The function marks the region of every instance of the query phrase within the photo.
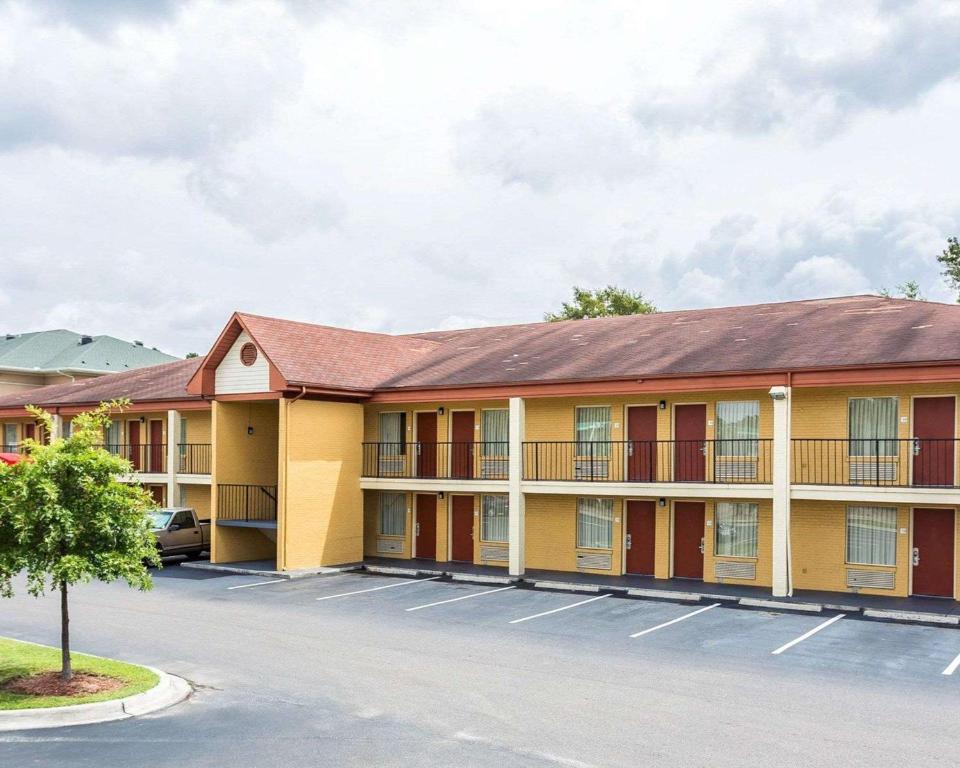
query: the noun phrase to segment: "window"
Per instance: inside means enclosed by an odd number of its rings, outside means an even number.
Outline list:
[[[584,548],[611,549],[612,543],[613,499],[605,498],[579,498],[577,504],[577,546]]]
[[[106,450],[112,453],[120,453],[121,431],[121,427],[120,422],[116,420],[112,420],[107,428],[105,438],[106,446]]]
[[[380,492],[379,533],[386,536],[405,536],[406,506],[406,493]]]
[[[406,414],[402,412],[380,413],[379,420],[380,440],[381,444],[380,448],[382,456],[397,456],[405,454],[406,432]]]
[[[578,456],[599,456],[604,457],[609,455],[611,435],[611,408],[607,406],[591,406],[589,407],[577,407],[575,413],[575,435],[577,443],[576,450]]]
[[[897,513],[896,508],[860,506],[852,506],[847,508],[847,549],[846,558],[848,563],[892,566],[896,565],[896,519]]]
[[[481,410],[481,430],[482,436],[481,455],[495,457],[508,455],[509,427],[509,417],[507,409]]]
[[[62,423],[62,437],[67,438],[71,437],[73,430],[73,424],[72,420],[64,420]]]
[[[758,527],[758,505],[754,503],[731,503],[721,502],[716,504],[715,521],[715,555],[720,556],[753,558],[757,557]]]
[[[716,407],[716,456],[756,457],[758,452],[759,401],[740,401],[738,402],[717,402]]]
[[[481,540],[489,542],[508,542],[508,495],[483,495],[482,500]]]
[[[178,512],[174,520],[174,524],[179,525],[181,529],[192,529],[196,527],[194,521],[192,513],[185,511]]]
[[[872,457],[877,456],[888,457],[897,456],[897,422],[898,402],[896,397],[878,397],[874,398],[850,398],[849,403],[849,455],[855,457]]]
[[[3,432],[3,445],[10,448],[17,446],[17,424],[5,424]]]

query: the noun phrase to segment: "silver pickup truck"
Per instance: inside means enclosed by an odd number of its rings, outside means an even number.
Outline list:
[[[154,509],[150,513],[152,530],[157,540],[157,548],[161,557],[183,554],[192,559],[197,558],[203,551],[209,551],[210,541],[210,519],[199,519],[194,509],[183,507]]]

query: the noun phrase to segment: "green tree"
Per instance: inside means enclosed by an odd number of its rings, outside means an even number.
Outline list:
[[[185,359],[193,359],[199,357],[199,354],[196,352],[188,352],[185,357]]]
[[[132,471],[128,461],[99,447],[112,412],[128,405],[128,401],[112,401],[74,418],[71,437],[55,439],[48,445],[25,439],[26,459],[0,472],[0,595],[12,596],[12,579],[18,572],[25,572],[28,593],[40,597],[49,588],[60,592],[62,680],[71,680],[68,587],[95,579],[103,581],[123,580],[142,591],[153,587],[147,564],[160,564],[146,512],[152,505],[149,495],[138,486],[120,482],[117,478]],[[43,410],[31,406],[27,409],[52,433],[52,417]]]
[[[646,300],[640,292],[636,293],[611,285],[602,289],[590,290],[575,286],[573,290],[574,298],[572,302],[563,302],[560,312],[544,314],[544,319],[550,322],[621,315],[651,314],[659,311],[652,303]]]
[[[913,279],[897,286],[898,297],[910,300],[921,301],[926,301],[922,293],[919,283]],[[888,298],[892,297],[890,290],[886,288],[882,288],[878,291],[880,295]]]
[[[956,236],[946,238],[948,247],[936,258],[943,268],[942,275],[945,277],[952,288],[960,293],[960,242]],[[958,295],[958,302],[960,302],[960,295]]]

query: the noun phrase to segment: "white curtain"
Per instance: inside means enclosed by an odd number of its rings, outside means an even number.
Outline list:
[[[597,407],[576,407],[575,430],[577,442],[577,455],[582,457],[591,456],[598,456],[605,457],[609,455],[611,432],[611,408],[606,406]]]
[[[896,509],[884,507],[852,506],[847,508],[847,562],[855,564],[887,565],[892,566],[896,564]]]
[[[17,444],[17,426],[14,424],[4,425],[4,430],[3,443],[5,447],[14,448]]]
[[[855,457],[867,457],[878,456],[889,457],[897,455],[897,423],[898,401],[896,397],[879,397],[875,398],[853,398],[849,400],[849,437],[850,441],[849,454]]]
[[[402,493],[388,492],[380,492],[380,535],[403,536],[405,532],[406,510],[406,495]]]
[[[120,422],[116,420],[112,420],[109,425],[106,431],[106,448],[109,452],[119,454],[121,450],[120,446],[121,440],[121,426]]]
[[[482,515],[481,540],[489,542],[508,542],[508,495],[483,495],[482,500]]]
[[[381,413],[379,419],[381,450],[381,456],[398,456],[404,453],[405,436],[403,430],[404,414],[396,412]]]
[[[758,505],[754,503],[730,503],[722,502],[716,504],[715,525],[715,552],[716,556],[741,557],[757,557],[758,527]]]
[[[759,417],[759,401],[718,402],[716,406],[716,456],[756,457],[758,449]]]
[[[577,504],[577,546],[585,548],[612,549],[613,500],[608,498],[579,498]]]
[[[489,457],[506,456],[508,452],[509,430],[509,414],[507,409],[491,409],[481,411],[481,426],[482,438],[481,455]]]

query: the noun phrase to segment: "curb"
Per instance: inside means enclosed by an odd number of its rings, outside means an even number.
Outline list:
[[[206,562],[182,562],[179,567],[239,575],[247,575],[286,579],[290,580],[318,576],[326,576],[349,572],[364,570],[364,566],[359,564],[315,568],[285,571],[268,571],[232,566],[228,564],[214,564]]]
[[[159,677],[159,683],[147,691],[124,698],[106,701],[58,707],[0,711],[0,732],[9,731],[43,729],[117,721],[153,713],[184,701],[193,692],[190,684],[185,679],[145,666]]]

